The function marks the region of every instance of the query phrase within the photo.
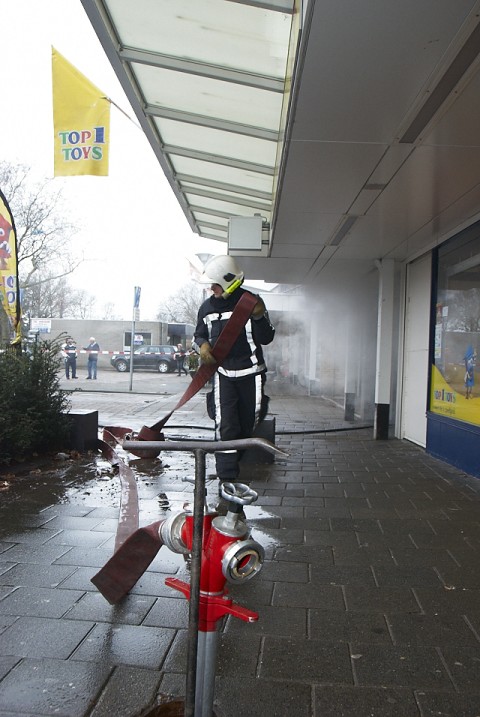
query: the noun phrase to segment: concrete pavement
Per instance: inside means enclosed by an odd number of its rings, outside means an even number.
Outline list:
[[[476,717],[480,716],[480,482],[429,456],[418,446],[397,440],[373,441],[371,430],[344,423],[340,410],[282,381],[267,384],[277,428],[277,445],[288,452],[288,458],[269,463],[244,466],[241,477],[259,493],[258,502],[245,510],[254,538],[264,545],[267,559],[260,574],[244,586],[231,587],[232,599],[259,613],[258,623],[246,624],[229,616],[223,628],[217,668],[216,709],[218,717],[435,717]],[[189,580],[185,560],[164,547],[128,597],[118,606],[108,605],[89,580],[112,554],[119,507],[119,486],[105,461],[93,454],[18,479],[18,485],[3,490],[0,513],[0,717],[134,717],[163,694],[184,696],[188,603],[163,583],[168,574]],[[72,408],[99,411],[99,423],[139,427],[153,422],[173,408],[190,379],[134,373],[134,392],[128,391],[128,377],[106,371],[87,392],[84,379],[76,382],[83,390],[72,394]],[[181,508],[185,500],[192,500],[192,486],[183,479],[194,472],[192,455],[170,453],[155,461],[132,461],[138,484],[141,524],[147,524]],[[166,434],[213,438],[203,390],[170,420]],[[213,497],[218,485],[213,481],[208,488]],[[311,433],[335,428],[355,430]],[[3,475],[0,481],[15,483]]]

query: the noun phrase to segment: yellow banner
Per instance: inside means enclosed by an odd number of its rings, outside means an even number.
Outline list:
[[[85,175],[108,176],[109,143],[110,139],[110,100],[57,51],[52,46],[52,71],[54,134],[54,176],[74,176]]]
[[[450,383],[447,382],[442,374],[437,367],[433,365],[431,379],[431,395],[430,410],[436,413],[473,424],[480,425],[480,395],[475,387],[467,394],[465,384],[466,380],[465,373],[465,369],[460,365],[451,369]]]
[[[14,337],[11,343],[15,344],[21,340],[21,317],[18,276],[17,247],[16,232],[13,217],[6,199],[0,190],[0,290],[1,304],[8,317],[14,333]]]

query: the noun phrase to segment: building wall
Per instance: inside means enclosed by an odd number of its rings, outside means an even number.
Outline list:
[[[132,322],[124,321],[88,320],[66,319],[51,319],[51,332],[45,336],[53,339],[62,335],[72,337],[75,341],[79,350],[79,356],[77,362],[79,367],[86,366],[87,358],[85,353],[81,353],[81,349],[87,345],[90,337],[94,336],[100,346],[102,353],[99,357],[99,367],[110,367],[110,355],[114,352],[121,352],[131,347],[124,345],[125,334],[131,334]],[[162,322],[138,321],[135,325],[135,335],[151,334],[151,340],[144,343],[153,344],[171,344],[168,334],[168,325]]]

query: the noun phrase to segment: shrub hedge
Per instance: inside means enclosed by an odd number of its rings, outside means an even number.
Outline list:
[[[0,463],[25,460],[34,454],[43,454],[58,450],[69,444],[70,420],[67,414],[69,407],[68,394],[59,387],[59,371],[62,360],[60,354],[60,338],[52,341],[39,340],[26,351],[15,347],[7,347],[0,355]]]

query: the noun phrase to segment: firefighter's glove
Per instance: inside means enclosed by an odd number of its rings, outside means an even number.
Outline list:
[[[266,308],[265,304],[261,298],[259,298],[252,312],[252,318],[257,320],[263,317],[265,313],[266,309]]]
[[[213,365],[217,363],[217,362],[212,352],[212,348],[209,342],[204,342],[200,347],[200,356],[203,363],[207,365]]]

